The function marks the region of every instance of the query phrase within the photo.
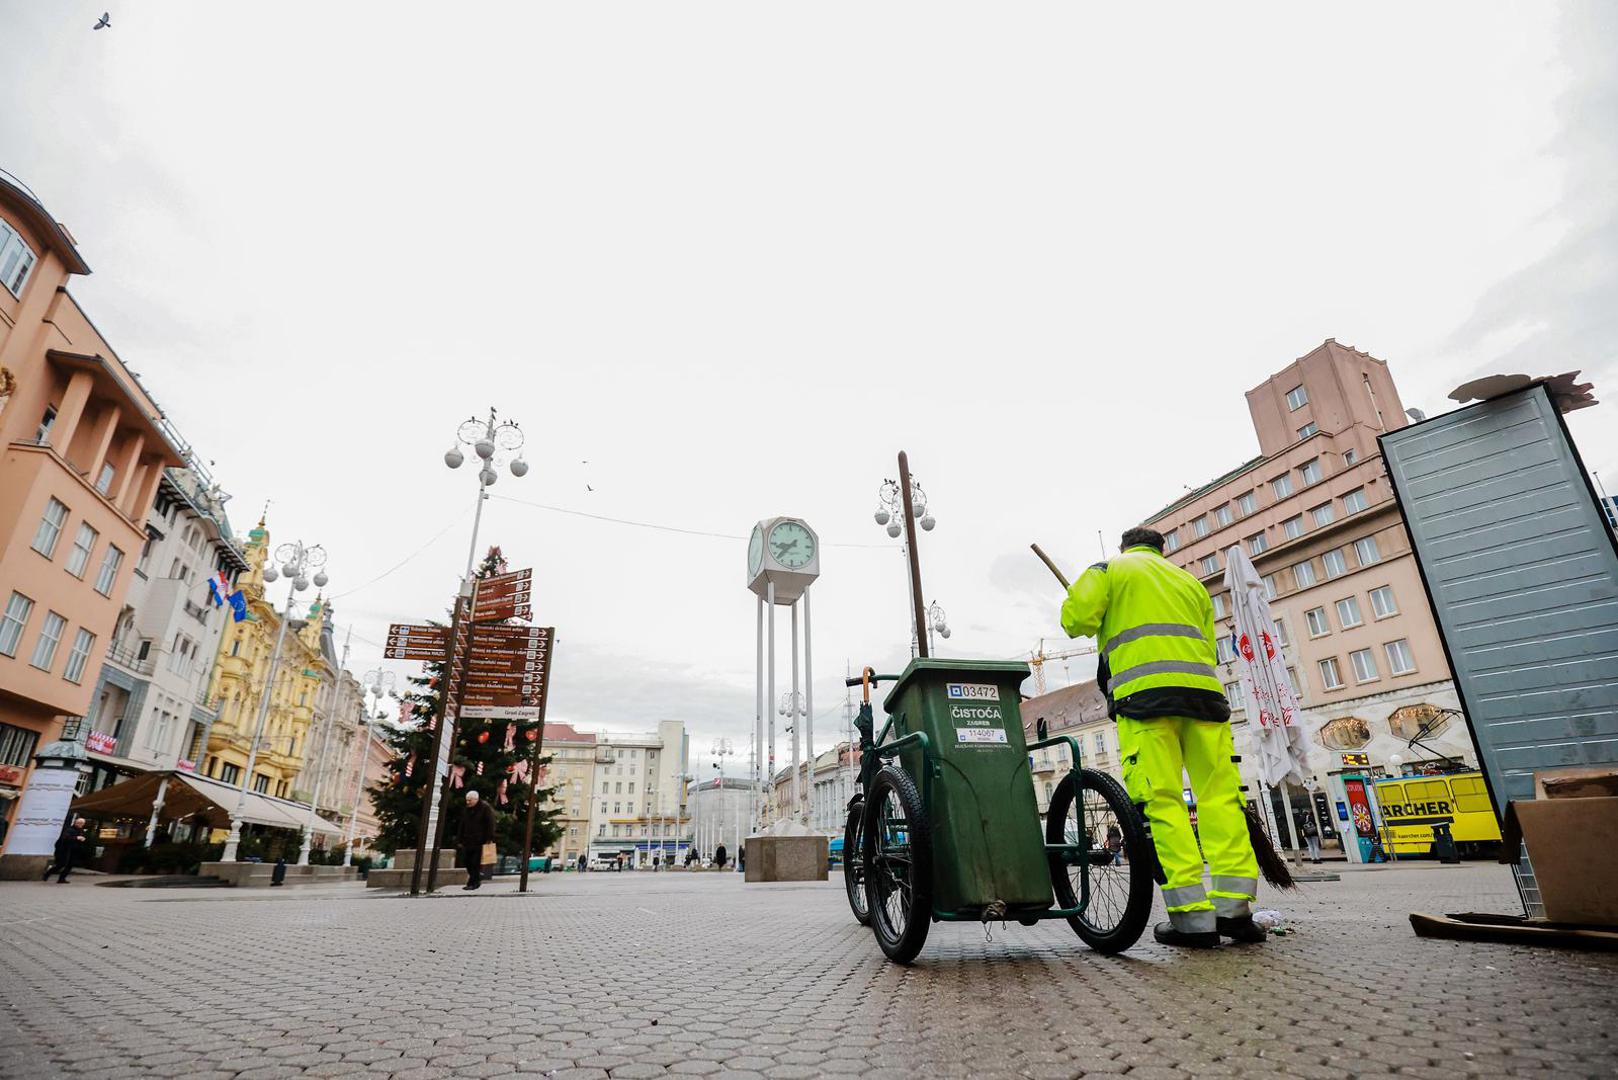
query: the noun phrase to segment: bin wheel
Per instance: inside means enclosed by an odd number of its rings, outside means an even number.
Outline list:
[[[897,764],[887,764],[878,772],[866,794],[863,846],[864,875],[872,927],[881,949],[893,962],[909,964],[923,947],[930,927],[932,911],[932,857],[929,828],[921,799],[912,778]]]
[[[852,805],[846,822],[842,860],[846,892],[850,907],[856,920],[862,925],[870,926],[871,916],[865,881],[863,847],[865,803],[861,799]]]
[[[1085,912],[1067,921],[1082,940],[1094,950],[1105,953],[1120,953],[1135,944],[1147,925],[1153,901],[1155,855],[1144,820],[1119,783],[1108,774],[1084,768],[1063,777],[1053,794],[1047,816],[1047,842],[1053,844],[1087,843],[1087,867],[1067,864],[1058,853],[1049,857],[1055,895],[1060,906],[1071,908],[1078,903],[1079,875],[1089,872],[1089,897]],[[1083,809],[1083,833],[1080,829],[1079,806]]]

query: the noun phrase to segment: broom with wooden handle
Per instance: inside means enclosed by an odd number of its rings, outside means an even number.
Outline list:
[[[1252,806],[1243,801],[1243,811],[1247,824],[1249,837],[1260,871],[1267,883],[1278,889],[1296,889],[1296,883],[1285,860],[1275,848]],[[1071,588],[1070,582],[1037,543],[1030,545],[1033,552],[1046,566],[1066,590]]]

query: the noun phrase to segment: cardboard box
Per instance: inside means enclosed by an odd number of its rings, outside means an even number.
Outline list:
[[[1503,833],[1503,854],[1514,858],[1519,843],[1526,844],[1539,887],[1548,921],[1605,928],[1618,927],[1618,797],[1589,797],[1585,798],[1551,798],[1509,803]]]

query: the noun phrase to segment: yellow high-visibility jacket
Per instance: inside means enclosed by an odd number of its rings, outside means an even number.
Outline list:
[[[1097,681],[1108,699],[1110,715],[1144,719],[1173,715],[1226,722],[1230,713],[1217,672],[1216,632],[1210,595],[1197,579],[1148,546],[1135,546],[1108,561],[1091,565],[1071,588],[1061,610],[1061,624],[1070,637],[1094,636],[1101,654]]]

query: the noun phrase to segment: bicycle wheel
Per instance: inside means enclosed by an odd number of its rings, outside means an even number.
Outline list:
[[[855,802],[849,811],[845,831],[842,859],[847,897],[855,918],[862,925],[869,925],[871,920],[870,909],[865,884],[863,846],[865,803],[861,800]]]
[[[914,783],[901,767],[891,763],[880,770],[867,793],[863,843],[865,881],[873,931],[884,953],[896,963],[909,964],[923,947],[931,923],[932,877],[930,837],[924,809]]]
[[[1086,768],[1064,777],[1053,794],[1047,816],[1047,843],[1086,845],[1090,891],[1085,912],[1067,920],[1080,938],[1094,950],[1106,953],[1122,952],[1132,946],[1143,933],[1151,912],[1155,858],[1144,820],[1119,783],[1112,776]],[[1050,854],[1050,866],[1056,898],[1061,908],[1077,906],[1080,878],[1086,868],[1066,862],[1059,853]],[[1081,834],[1079,807],[1083,809],[1083,830]]]

